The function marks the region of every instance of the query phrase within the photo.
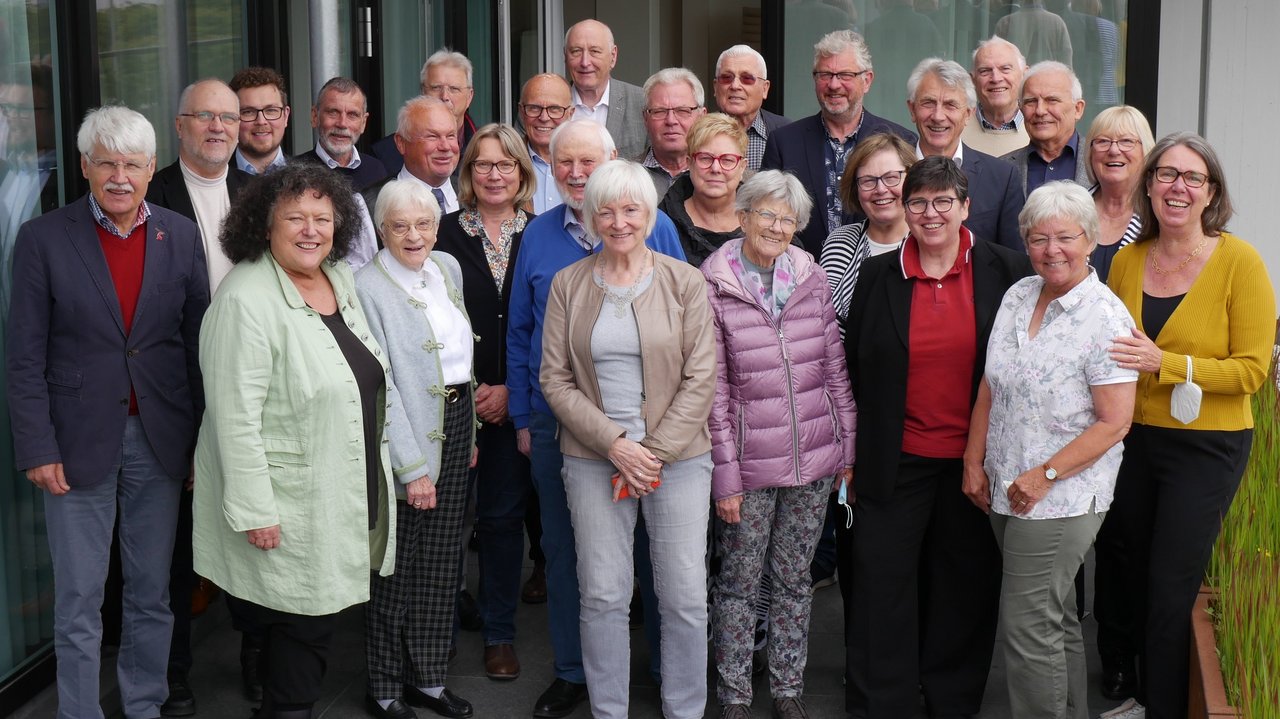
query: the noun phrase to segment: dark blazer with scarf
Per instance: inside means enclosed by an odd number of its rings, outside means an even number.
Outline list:
[[[162,169],[157,171],[147,190],[146,199],[153,207],[157,206],[169,209],[195,222],[196,214],[178,160]],[[239,193],[253,176],[233,166],[229,166],[226,179],[226,183],[229,199],[234,202]]]
[[[895,486],[901,454],[906,401],[909,335],[914,279],[904,278],[899,251],[870,258],[863,263],[850,306],[845,342],[846,356],[855,399],[861,419],[856,438],[855,490],[858,495],[888,500]],[[987,345],[995,316],[1006,290],[1019,279],[1032,273],[1028,256],[989,242],[975,241],[972,251],[974,301],[977,349],[972,376],[955,376],[955,381],[966,381],[972,386],[971,404],[976,398],[978,384],[984,370]]]
[[[131,330],[126,336],[120,305],[86,196],[63,208],[27,222],[19,232],[14,253],[12,300],[7,339],[7,389],[17,468],[24,469],[62,461],[68,484],[74,489],[102,481],[118,458],[133,388],[146,436],[166,472],[175,479],[188,478],[204,399],[198,356],[199,328],[209,302],[208,277],[199,231],[193,221],[153,204],[147,225],[143,279]]]
[[[434,251],[444,252],[454,257],[461,267],[464,301],[473,331],[479,338],[475,345],[474,360],[474,373],[478,382],[496,386],[504,384],[506,375],[506,343],[508,312],[513,274],[524,230],[513,234],[506,275],[500,293],[490,271],[483,244],[487,239],[469,236],[459,223],[459,211],[444,216],[441,220]],[[529,222],[536,216],[531,213],[526,213]]]
[[[778,169],[788,171],[797,177],[809,192],[814,202],[807,226],[792,240],[816,257],[830,232],[837,228],[827,228],[825,204],[826,173],[824,146],[827,140],[827,132],[819,113],[770,131],[766,143],[761,169]],[[863,108],[864,117],[857,138],[862,139],[879,132],[889,132],[901,136],[911,144],[916,144],[917,134],[893,122],[874,115]],[[841,226],[863,219],[862,215],[849,212],[847,208],[842,217]]]

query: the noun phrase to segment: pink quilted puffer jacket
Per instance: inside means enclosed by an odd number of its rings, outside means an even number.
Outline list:
[[[745,291],[727,259],[740,251],[742,240],[731,240],[709,257],[701,269],[707,279],[717,344],[718,383],[709,422],[714,463],[712,498],[718,500],[760,488],[804,485],[832,475],[853,463],[856,414],[836,317],[824,272],[808,253],[793,246],[786,250],[796,269],[797,285],[777,321]]]

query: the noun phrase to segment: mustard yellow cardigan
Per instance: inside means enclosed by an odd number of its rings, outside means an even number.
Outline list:
[[[1239,430],[1253,427],[1249,397],[1267,380],[1276,332],[1276,308],[1274,291],[1259,253],[1242,239],[1225,232],[1217,238],[1217,246],[1206,265],[1154,341],[1163,352],[1159,374],[1140,373],[1133,422],[1152,426],[1206,430]],[[1130,311],[1137,325],[1142,331],[1143,274],[1152,241],[1143,241],[1120,249],[1113,262],[1107,282]],[[1204,391],[1199,417],[1186,426],[1170,415],[1172,388],[1186,379],[1186,355],[1192,356],[1193,380]]]

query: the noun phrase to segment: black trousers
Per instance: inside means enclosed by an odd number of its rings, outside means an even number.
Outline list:
[[[899,719],[916,714],[922,688],[930,716],[978,713],[993,653],[1001,579],[1001,558],[989,521],[961,492],[962,464],[960,459],[931,459],[903,453],[893,495],[887,499],[857,498],[852,536],[852,586],[846,619],[847,709],[857,719]]]
[[[264,702],[260,715],[270,716],[271,712],[309,709],[321,696],[329,651],[336,624],[336,614],[313,616],[292,614],[268,608],[227,594],[227,603],[233,619],[261,629],[263,640],[260,658],[261,675],[264,691]]]
[[[180,497],[176,537],[170,573],[170,605],[174,619],[168,666],[169,673],[185,677],[190,670],[193,662],[190,642],[191,638],[191,600],[197,579],[193,568],[192,523],[192,507],[193,493],[184,488]]]
[[[1134,424],[1125,440],[1124,458],[1117,480],[1115,498],[1106,522],[1115,522],[1128,550],[1127,587],[1139,654],[1140,700],[1146,707],[1148,719],[1183,719],[1187,713],[1190,631],[1189,618],[1222,522],[1240,483],[1251,448],[1253,430],[1213,431],[1164,428]]]

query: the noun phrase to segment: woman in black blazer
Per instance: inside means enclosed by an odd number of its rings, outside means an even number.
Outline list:
[[[476,533],[480,557],[479,600],[485,646],[485,673],[494,680],[515,680],[521,668],[514,649],[516,603],[519,597],[523,546],[523,523],[529,501],[534,501],[528,459],[518,451],[514,427],[507,416],[507,395],[505,386],[507,318],[512,276],[523,230],[534,215],[526,210],[535,190],[536,177],[523,140],[511,126],[490,124],[479,129],[472,138],[461,161],[458,197],[461,209],[442,218],[436,248],[457,258],[462,271],[464,301],[475,335],[474,370],[477,383],[476,410],[482,424],[477,433],[478,461],[476,472]]]
[[[968,215],[968,182],[962,170],[948,157],[930,157],[915,163],[906,174],[902,195],[911,232],[899,250],[864,262],[847,317],[846,354],[860,418],[853,492],[856,496],[853,532],[844,535],[852,566],[851,602],[846,610],[847,709],[856,716],[874,719],[914,715],[922,689],[930,716],[975,715],[979,711],[993,650],[1000,581],[1000,556],[986,517],[961,492],[963,450],[992,322],[1007,287],[1032,272],[1027,256],[973,237],[963,224]]]

